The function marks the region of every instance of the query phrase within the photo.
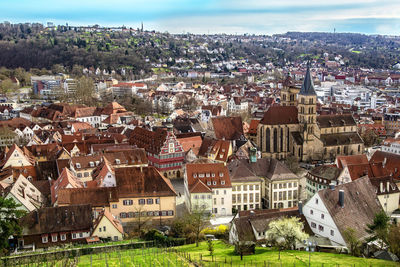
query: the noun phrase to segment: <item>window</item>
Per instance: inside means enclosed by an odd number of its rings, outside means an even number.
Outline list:
[[[321,219],[324,219],[324,214],[321,214]]]
[[[259,185],[255,185],[255,190],[259,190]]]
[[[117,209],[117,204],[112,204],[112,208],[115,209]]]
[[[217,203],[217,199],[215,198],[214,198],[214,205],[218,204]]]
[[[100,232],[102,232],[102,228],[100,226],[99,231]]]
[[[77,173],[77,177],[80,178],[82,178],[82,173]]]
[[[315,199],[315,204],[318,204],[318,198]]]
[[[324,227],[322,225],[318,225],[320,226],[318,227],[319,231],[324,231]]]
[[[208,180],[207,185],[211,185],[211,181],[209,181]]]
[[[236,196],[234,193],[232,196],[232,203],[236,203]]]
[[[79,233],[79,237],[82,238],[83,237],[83,233]]]
[[[253,190],[253,185],[249,185],[249,190]]]
[[[145,205],[145,199],[139,199],[138,201],[139,205]]]
[[[42,243],[47,243],[48,241],[48,236],[46,235],[47,236],[42,236]]]
[[[155,201],[156,204],[160,204],[160,198],[157,198]]]
[[[57,234],[53,234],[51,235],[52,239],[52,242],[57,242],[58,238]]]
[[[334,236],[334,230],[330,230],[330,235],[333,236]]]
[[[60,239],[61,241],[65,241],[66,239],[66,234],[60,234]]]
[[[106,229],[106,226],[103,226],[103,230],[105,233]]]
[[[221,205],[224,205],[224,198],[221,198]]]
[[[123,205],[133,205],[133,200],[123,200]]]
[[[213,181],[213,185],[216,185],[217,184],[216,181]]]
[[[127,216],[127,214],[125,212],[121,212],[120,214],[120,218],[126,218]]]
[[[247,185],[243,185],[243,191],[247,191]]]
[[[225,181],[221,181],[221,185],[225,185]]]
[[[73,233],[72,235],[72,239],[76,239],[76,233]]]
[[[311,221],[311,226],[312,228],[316,228],[316,223],[312,222]]]
[[[84,174],[84,177],[88,177],[89,175],[88,171],[87,173],[86,171]]]
[[[313,215],[313,210],[310,210],[310,214]]]
[[[149,205],[153,204],[153,199],[147,199],[147,204]]]
[[[219,174],[220,177],[223,177],[224,175],[221,171]]]

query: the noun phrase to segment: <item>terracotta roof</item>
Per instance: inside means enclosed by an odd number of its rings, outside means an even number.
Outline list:
[[[208,193],[212,192],[212,189],[206,185],[199,179],[190,187],[190,193]]]
[[[241,117],[216,117],[211,119],[212,121],[214,132],[217,139],[232,140],[236,140],[240,139],[243,135],[244,134],[243,130],[243,126]]]
[[[260,122],[261,124],[268,125],[294,124],[298,124],[299,123],[298,118],[298,112],[297,107],[293,106],[270,106],[266,112],[265,111],[264,116]]]
[[[199,186],[198,185],[196,180],[200,180],[211,189],[216,188],[227,188],[231,187],[231,182],[228,169],[223,163],[208,163],[202,164],[196,163],[186,164],[186,172],[189,190],[191,191],[193,185]]]
[[[59,190],[58,205],[66,205],[85,204],[89,204],[93,207],[98,207],[109,206],[110,201],[113,202],[118,201],[118,195],[116,187],[95,187],[93,188],[66,188]]]
[[[204,138],[202,143],[199,149],[198,155],[206,158],[210,155],[215,157],[215,160],[225,162],[228,160],[228,156],[230,145],[230,141],[224,140],[217,140],[209,138],[205,137],[207,138]]]
[[[156,168],[152,166],[147,167],[131,167],[119,168],[115,169],[115,173],[117,186],[118,190],[118,195],[120,198],[127,197],[141,197],[152,196],[156,197],[161,196],[176,196],[176,193],[169,179],[165,178],[162,174],[158,172]]]
[[[191,137],[179,138],[177,139],[182,146],[185,152],[187,152],[190,148],[196,154],[194,155],[198,155],[202,143],[202,139],[201,136],[195,136]]]
[[[344,114],[338,115],[334,114],[336,115],[321,115],[317,116],[317,122],[320,128],[336,127],[351,126],[356,126],[356,122],[351,114]]]
[[[76,118],[87,117],[94,116],[95,110],[96,112],[96,107],[81,107],[83,108],[78,108],[73,112],[71,117]]]
[[[55,233],[82,230],[90,230],[93,224],[92,215],[92,210],[90,205],[73,205],[75,206],[57,207],[48,207],[33,211],[21,218],[21,225],[24,225],[22,235],[35,235]]]
[[[86,169],[90,169],[95,167],[97,161],[99,164],[102,159],[102,155],[98,154],[99,155],[92,155],[73,157],[71,158],[70,162],[76,170]],[[77,164],[78,162],[80,166],[78,169]]]
[[[251,120],[248,132],[250,134],[257,134],[257,129],[260,122],[260,120],[256,119],[252,119],[254,120]]]
[[[365,230],[367,226],[367,224],[372,223],[376,213],[380,212],[382,208],[376,195],[375,190],[368,177],[363,177],[352,182],[336,186],[334,190],[328,189],[317,191],[320,197],[339,230],[343,235],[343,231],[349,227],[354,229],[357,237],[361,239],[368,235]],[[344,205],[342,208],[339,203],[339,190],[344,190]]]
[[[371,178],[370,176],[370,181],[373,186],[374,186],[376,194],[379,195],[391,194],[400,192],[400,190],[397,186],[395,181],[392,176],[385,176],[383,177],[377,177]]]
[[[167,134],[166,130],[160,129],[155,130],[157,131],[150,131],[146,129],[139,127],[135,127],[131,134],[130,140],[130,144],[135,145],[138,147],[143,148],[150,153],[159,154],[162,146],[164,145],[167,135]]]
[[[378,163],[382,163],[386,171],[390,174],[396,179],[400,179],[400,155],[399,155],[392,153],[384,152],[380,151],[376,151],[372,156],[370,160],[370,163],[374,164]]]
[[[72,122],[71,125],[75,130],[76,131],[81,131],[90,129],[94,129],[93,128],[89,123],[85,122]]]
[[[104,209],[94,223],[93,230],[95,230],[100,222],[104,218],[108,219],[113,226],[122,234],[124,234],[123,228],[121,222],[116,218],[106,209]]]
[[[109,103],[106,107],[103,108],[102,113],[103,114],[107,115],[114,114],[120,112],[126,112],[126,109],[121,105],[116,102],[111,102],[113,103]]]
[[[148,164],[148,159],[146,153],[146,151],[142,148],[134,148],[134,149],[118,151],[107,151],[103,153],[104,157],[113,165],[117,167],[118,167],[116,161],[118,159],[120,160],[120,164],[133,165],[139,165]]]
[[[51,187],[52,203],[56,203],[58,196],[59,198],[59,190],[68,186],[71,188],[82,188],[83,184],[68,168],[64,168],[57,180],[53,183]]]
[[[360,155],[355,155],[341,156],[337,156],[336,159],[336,163],[339,168],[343,168],[348,166],[349,165],[368,164],[368,159],[366,155],[364,154]]]

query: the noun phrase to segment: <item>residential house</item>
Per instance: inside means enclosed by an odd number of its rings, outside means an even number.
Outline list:
[[[98,154],[100,155],[96,155],[72,157],[70,161],[70,169],[81,182],[85,182],[92,181],[93,179],[92,174],[95,168],[100,165],[100,163],[102,159],[102,155]]]
[[[20,248],[44,248],[52,246],[59,246],[74,243],[86,243],[86,238],[90,237],[93,228],[92,209],[90,205],[73,205],[75,206],[61,207],[48,207],[33,211],[21,218],[21,225],[23,226],[22,237],[18,239],[18,244]]]
[[[303,211],[308,223],[315,235],[324,237],[329,239],[333,245],[340,246],[347,246],[346,240],[344,239],[343,234],[346,229],[351,228],[355,230],[355,238],[363,240],[370,235],[366,232],[367,225],[373,222],[376,213],[382,211],[382,207],[377,197],[375,188],[368,177],[363,177],[352,182],[344,184],[331,188],[318,191],[304,206]]]
[[[16,144],[13,144],[9,150],[8,148],[8,152],[5,153],[5,157],[4,158],[0,163],[1,168],[6,168],[9,166],[16,167],[29,166],[33,166],[34,164],[34,159],[31,154],[27,149],[23,149],[19,148]]]
[[[186,170],[184,179],[185,191],[185,201],[189,211],[193,211],[197,209],[203,209],[217,216],[224,216],[232,214],[232,187],[228,169],[223,163],[192,163],[186,165]]]
[[[337,185],[339,176],[342,170],[335,165],[322,165],[316,167],[309,171],[306,175],[306,185],[307,197],[310,198],[316,193],[320,190],[328,188],[331,184],[333,185]]]
[[[52,201],[51,201],[53,205],[57,206],[58,204],[59,191],[62,189],[67,188],[83,188],[84,184],[75,176],[73,172],[71,172],[68,168],[64,168],[61,173],[57,180],[51,185],[51,193]]]
[[[145,149],[149,161],[149,165],[153,166],[167,178],[181,178],[183,174],[184,151],[182,146],[177,139],[173,132],[172,125],[168,125],[168,130],[160,129],[159,128],[155,131],[150,131],[140,127],[137,127],[132,131],[130,139],[130,144]]]
[[[46,200],[44,195],[29,181],[21,174],[16,180],[14,184],[6,188],[5,192],[3,194],[4,199],[12,199],[21,206],[16,209],[18,209],[30,212],[44,206]]]
[[[400,191],[394,180],[392,176],[387,176],[385,177],[378,177],[370,178],[370,183],[374,186],[377,197],[384,211],[390,216],[395,210],[399,209]]]
[[[102,239],[106,239],[116,241],[123,240],[124,235],[124,231],[121,222],[115,217],[107,210],[105,209],[106,210],[102,211],[95,221],[93,226],[93,230],[91,234],[91,236],[96,236]]]
[[[213,139],[206,137],[205,137],[199,149],[199,153],[198,154],[199,158],[206,158],[215,161],[222,162],[226,163],[231,155],[232,155],[233,151],[232,144],[230,141],[226,140],[221,140]]]
[[[232,188],[232,208],[233,212],[244,210],[262,209],[262,204],[263,190],[264,180],[258,176],[251,170],[247,167],[247,159],[234,159],[229,163],[228,167],[231,180]],[[253,159],[250,161],[254,162],[258,159]]]

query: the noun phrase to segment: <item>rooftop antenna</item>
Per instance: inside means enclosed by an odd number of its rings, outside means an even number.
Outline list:
[[[334,28],[334,35],[336,32],[336,28]]]
[[[145,31],[144,30],[143,22],[141,22],[141,32]]]

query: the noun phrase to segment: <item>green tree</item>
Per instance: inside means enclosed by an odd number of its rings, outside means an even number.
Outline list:
[[[393,253],[400,257],[400,225],[394,224],[392,224],[389,228],[388,239],[387,237],[387,242],[389,246],[389,250]]]
[[[0,196],[0,230],[1,228],[0,235],[0,248],[4,254],[6,252],[9,245],[8,240],[11,235],[18,236],[22,233],[22,228],[19,222],[20,218],[25,215],[25,211],[17,209],[21,206],[12,199],[7,199]]]
[[[343,237],[346,242],[347,245],[350,250],[351,255],[356,256],[358,256],[360,253],[361,241],[357,238],[356,233],[356,231],[352,228],[348,227],[350,228],[346,228],[343,232]]]
[[[14,85],[14,83],[10,80],[12,79],[6,79],[2,81],[1,80],[0,87],[0,91],[2,94],[6,94],[14,90],[15,88],[16,90],[16,85]]]
[[[269,242],[272,245],[279,248],[279,250],[284,249],[294,249],[297,242],[302,242],[308,238],[308,234],[303,231],[303,224],[300,220],[300,218],[295,217],[285,218],[278,219],[273,221],[269,224],[269,228],[266,233],[266,238]]]
[[[388,234],[389,234],[390,219],[383,210],[376,214],[375,215],[375,216],[372,224],[367,224],[367,227],[366,232],[372,235],[368,238],[368,241],[373,241],[377,240],[379,241],[381,245],[381,249],[383,249],[385,243],[387,243]]]

